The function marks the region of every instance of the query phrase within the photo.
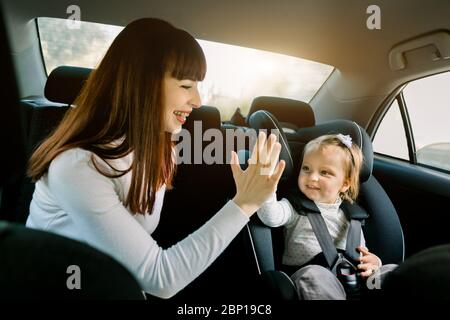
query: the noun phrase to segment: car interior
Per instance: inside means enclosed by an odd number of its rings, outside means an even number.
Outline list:
[[[296,184],[305,144],[318,136],[330,133],[348,134],[364,153],[364,164],[360,177],[362,190],[357,202],[369,215],[363,227],[367,245],[383,262],[401,265],[399,271],[388,285],[392,296],[401,291],[405,297],[450,299],[450,279],[444,275],[446,266],[450,266],[450,234],[447,228],[450,224],[450,130],[447,124],[450,114],[450,2],[446,0],[415,0],[377,1],[377,11],[368,10],[372,3],[367,1],[305,0],[260,1],[256,0],[215,2],[199,0],[185,2],[153,0],[111,1],[81,1],[74,2],[81,10],[81,20],[122,27],[139,17],[157,17],[168,21],[190,33],[197,39],[257,49],[323,63],[334,68],[310,99],[303,101],[290,95],[269,94],[263,90],[251,99],[246,115],[239,112],[240,105],[227,106],[236,112],[232,118],[224,118],[222,109],[208,101],[189,116],[183,127],[191,133],[203,135],[209,129],[219,130],[224,136],[231,131],[235,135],[253,130],[278,130],[286,167],[278,187],[277,197],[281,199]],[[75,100],[92,69],[68,61],[48,72],[37,19],[42,17],[68,19],[70,15],[67,2],[50,1],[0,0],[0,32],[2,83],[1,134],[3,146],[0,201],[0,298],[119,299],[145,299],[161,303],[160,299],[141,292],[138,284],[124,267],[105,254],[85,244],[46,232],[25,228],[35,184],[26,175],[27,162],[33,151],[57,126]],[[279,273],[284,242],[282,228],[271,228],[264,225],[255,214],[247,225],[209,268],[168,302],[237,300],[247,301],[296,300],[289,279]],[[168,248],[186,237],[208,221],[235,193],[235,186],[229,164],[229,153],[216,154],[217,163],[194,162],[195,154],[191,154],[191,161],[178,164],[173,189],[166,193],[159,225],[152,236],[162,248]],[[72,264],[86,266],[85,291],[66,290],[66,266]],[[440,80],[429,87],[426,95],[414,86],[428,79]],[[244,146],[233,145],[234,151],[248,151],[250,143],[247,139]],[[209,147],[210,141],[202,140],[201,153]],[[202,124],[200,133],[193,128],[198,120]],[[392,130],[383,135],[389,120]],[[430,272],[438,264],[441,271]],[[265,286],[258,280],[265,278]]]

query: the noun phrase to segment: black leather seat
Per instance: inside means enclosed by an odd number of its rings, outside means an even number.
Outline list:
[[[90,74],[90,69],[84,68],[61,66],[52,71],[47,80],[45,88],[45,97],[30,97],[20,101],[20,109],[24,116],[26,144],[25,153],[28,159],[34,150],[56,127],[60,122],[76,98],[84,82]],[[34,184],[26,175],[26,169],[24,164],[21,168],[20,176],[4,190],[5,198],[1,205],[2,211],[8,212],[8,216],[3,218],[9,221],[25,224],[29,212],[29,205],[31,201],[34,190]]]
[[[137,282],[128,270],[115,260],[107,255],[83,243],[51,233],[27,228],[17,224],[12,224],[0,221],[0,299],[7,299],[121,299],[143,300],[144,296]]]
[[[5,201],[8,202],[8,190],[14,189],[21,180],[26,162],[25,149],[25,128],[26,116],[20,109],[18,105],[18,91],[12,61],[12,57],[6,32],[0,2],[0,77],[2,84],[0,87],[0,97],[2,104],[0,111],[0,135],[2,143],[2,157],[0,157],[1,170],[0,175],[0,219],[7,219],[11,217],[11,213],[5,205]]]
[[[389,300],[406,300],[410,301],[415,300],[450,300],[450,277],[448,272],[450,265],[450,245],[446,244],[432,247],[419,252],[407,258],[400,266],[390,273],[383,284],[384,299]]]
[[[235,188],[231,170],[226,160],[229,156],[225,152],[217,155],[217,163],[210,163],[203,157],[209,145],[215,142],[225,150],[226,141],[205,141],[201,138],[209,130],[214,130],[225,137],[222,130],[219,109],[209,106],[202,106],[191,113],[183,127],[189,132],[191,152],[188,163],[179,163],[173,184],[174,189],[166,192],[159,225],[152,235],[162,247],[169,247],[181,240],[196,230],[212,217],[230,199],[234,196]],[[194,281],[170,300],[177,301],[202,301],[221,302],[233,299],[242,300],[247,299],[254,294],[258,273],[256,260],[249,242],[248,230],[244,228],[217,259]],[[179,143],[184,142],[181,137]]]
[[[332,133],[340,133],[350,135],[355,143],[361,148],[365,159],[360,176],[360,195],[357,202],[368,212],[369,216],[363,228],[367,246],[380,257],[384,264],[392,263],[399,264],[404,260],[404,242],[402,229],[395,208],[383,188],[372,175],[373,157],[372,145],[370,139],[365,130],[354,122],[346,120],[336,120],[310,127],[299,129],[296,135],[296,141],[299,147],[293,152],[287,143],[282,143],[283,152],[280,157],[286,161],[286,168],[284,174],[284,180],[280,183],[277,196],[282,197],[288,189],[296,186],[301,162],[303,149],[307,142],[322,135]],[[256,217],[251,223],[254,237],[254,241],[259,260],[264,270],[278,269],[281,264],[281,258],[284,245],[281,228],[271,229],[263,225]],[[249,124],[256,129],[281,129],[277,120],[271,113],[260,109],[249,117]],[[288,140],[281,130],[280,135],[281,140]],[[273,248],[268,246],[269,242],[273,242]]]

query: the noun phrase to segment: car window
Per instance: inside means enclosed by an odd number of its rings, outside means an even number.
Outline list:
[[[378,128],[373,143],[373,148],[375,152],[391,156],[400,159],[409,160],[408,149],[406,137],[402,118],[397,100],[394,100],[388,110]]]
[[[446,72],[417,80],[409,83],[403,91],[405,101],[408,111],[414,136],[416,152],[417,162],[423,164],[439,168],[450,171],[450,128],[449,124],[450,118],[450,72]]]
[[[408,119],[414,141],[415,159],[409,159],[407,139],[397,98],[389,108],[378,128],[373,143],[375,152],[410,161],[444,170],[450,171],[450,128],[448,124],[450,117],[450,72],[446,72],[413,81],[407,84],[400,94],[404,103],[404,108],[408,115]]]
[[[202,104],[216,107],[220,110],[222,121],[230,120],[235,110],[239,107],[243,115],[247,115],[252,101],[255,97],[265,95],[289,98],[309,102],[334,69],[332,66],[281,54],[197,39],[204,51],[207,60],[208,70],[205,80],[198,86],[202,99]],[[51,18],[38,18],[38,25],[42,51],[48,75],[56,66],[67,65],[94,68],[98,63],[115,37],[124,27],[85,22],[81,21],[78,28],[69,28],[67,20]]]

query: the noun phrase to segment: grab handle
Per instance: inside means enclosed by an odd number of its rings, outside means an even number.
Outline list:
[[[435,61],[442,59],[446,59],[450,58],[450,34],[444,31],[439,31],[419,37],[397,45],[390,51],[389,56],[389,60],[390,68],[395,71],[400,70],[406,68],[406,62],[405,53],[409,51],[417,49],[430,45],[434,45],[436,49],[435,53],[432,57],[432,60]]]

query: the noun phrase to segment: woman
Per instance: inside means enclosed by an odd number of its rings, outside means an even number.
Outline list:
[[[237,190],[236,196],[198,230],[167,250],[162,250],[150,235],[157,226],[166,188],[170,188],[175,169],[175,162],[171,134],[178,132],[192,110],[201,104],[196,82],[204,80],[206,63],[202,50],[193,37],[186,32],[158,19],[145,18],[130,23],[116,38],[98,67],[90,76],[75,103],[76,107],[69,111],[59,126],[39,147],[30,159],[29,176],[37,182],[26,226],[54,232],[85,242],[113,256],[132,272],[146,292],[164,298],[171,297],[187,285],[209,266],[239,232],[251,216],[275,189],[284,168],[283,160],[278,164],[272,177],[261,175],[259,171],[268,166],[274,168],[281,148],[272,135],[266,142],[265,135],[260,135],[252,156],[252,163],[246,171],[241,170],[235,153],[232,154],[231,167]]]

